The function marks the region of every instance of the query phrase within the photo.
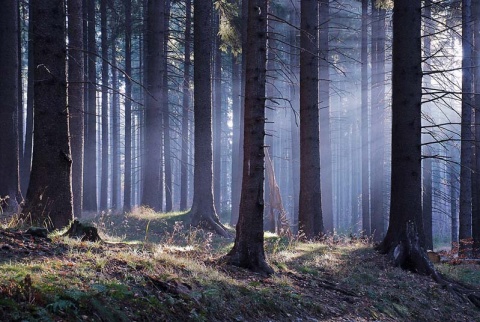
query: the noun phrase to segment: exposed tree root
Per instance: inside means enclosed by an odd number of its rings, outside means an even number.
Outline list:
[[[444,276],[437,271],[432,263],[429,259],[425,250],[421,247],[418,235],[416,231],[414,223],[408,221],[405,233],[401,239],[400,243],[394,249],[393,254],[395,265],[407,270],[424,275],[430,276],[443,287],[453,294],[460,300],[465,302],[469,301],[477,307],[480,308],[480,290],[476,289]]]
[[[190,215],[192,219],[191,224],[196,227],[202,228],[213,231],[219,235],[226,238],[232,237],[231,236],[227,230],[227,229],[218,219],[218,217],[206,216],[201,215],[203,216],[194,215],[191,211]]]

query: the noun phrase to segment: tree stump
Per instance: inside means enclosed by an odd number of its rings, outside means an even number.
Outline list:
[[[98,232],[97,228],[86,224],[81,223],[77,220],[74,220],[71,225],[67,232],[62,235],[63,236],[67,236],[71,238],[80,238],[82,242],[83,241],[88,241],[95,242],[100,241],[102,240],[98,233]]]

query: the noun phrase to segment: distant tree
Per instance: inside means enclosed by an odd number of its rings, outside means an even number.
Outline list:
[[[267,14],[267,6],[266,1],[256,0],[248,0],[247,43],[245,55],[246,61],[245,114],[243,176],[239,218],[236,228],[236,236],[233,248],[226,256],[229,263],[237,266],[244,267],[265,275],[273,274],[273,270],[266,261],[264,250],[263,223],[263,214],[264,202],[263,197],[264,175],[264,139],[265,117],[266,49]]]
[[[194,51],[195,55],[194,72],[194,178],[194,186],[192,207],[190,212],[192,225],[197,226],[203,226],[213,230],[219,234],[224,236],[228,235],[224,227],[220,222],[214,205],[213,186],[213,162],[212,131],[212,105],[211,96],[212,92],[211,81],[212,27],[212,0],[202,2],[194,1]]]
[[[73,217],[71,174],[72,160],[70,154],[70,149],[68,125],[69,119],[66,94],[66,45],[65,41],[66,37],[64,7],[64,0],[45,0],[43,1],[33,1],[32,6],[34,53],[34,59],[36,63],[34,93],[35,97],[34,128],[35,126],[32,169],[23,215],[30,218],[34,223],[45,225],[51,228],[64,228]]]
[[[423,187],[422,210],[423,223],[425,238],[425,245],[426,249],[433,250],[432,224],[432,210],[433,212],[432,203],[433,194],[432,179],[432,158],[427,156],[423,161]]]
[[[173,208],[173,199],[172,164],[171,138],[170,135],[170,120],[169,95],[168,97],[169,88],[168,79],[169,77],[167,65],[168,51],[169,29],[171,2],[170,0],[165,0],[165,7],[164,30],[164,44],[163,73],[163,82],[162,95],[163,99],[162,103],[163,107],[163,127],[164,149],[164,161],[165,183],[165,212],[171,212]]]
[[[320,121],[319,127],[320,129],[320,163],[322,202],[322,216],[324,228],[326,232],[334,232],[333,198],[333,190],[334,192],[332,173],[332,151],[331,142],[330,109],[330,67],[331,63],[329,57],[330,53],[329,42],[329,23],[331,19],[330,12],[330,0],[319,0],[319,15],[318,19],[319,27],[319,59],[318,84],[319,90],[318,105]]]
[[[0,96],[0,176],[1,180],[0,189],[0,212],[3,210],[16,211],[18,205],[22,200],[20,189],[19,174],[19,136],[17,124],[19,99],[18,85],[19,87],[18,76],[19,63],[18,56],[18,1],[14,0],[3,3],[0,15]]]
[[[112,116],[112,209],[118,209],[121,205],[120,203],[121,199],[120,195],[121,191],[120,159],[120,96],[118,90],[114,90],[112,94],[111,106]],[[118,77],[117,54],[116,45],[117,41],[116,37],[112,37],[111,54],[111,58],[112,64],[111,68],[112,78],[112,88],[117,89],[120,87]]]
[[[165,15],[165,2],[161,0],[148,1],[147,13],[146,44],[146,60],[147,58],[146,81],[145,134],[145,176],[142,200],[142,205],[147,206],[157,211],[162,211],[163,174],[162,171],[163,158],[162,151],[162,110],[164,78],[163,79],[165,52],[164,44],[165,36],[165,27],[164,23]]]
[[[97,133],[96,128],[97,122],[96,99],[96,56],[97,52],[96,45],[95,16],[95,1],[86,1],[87,19],[87,51],[88,55],[87,66],[87,75],[88,79],[87,86],[87,99],[85,102],[86,106],[85,123],[84,159],[84,168],[83,209],[89,211],[97,211],[97,185],[96,164],[97,160],[96,155]]]
[[[68,18],[68,37],[69,41],[68,50],[68,100],[70,137],[72,157],[72,182],[74,215],[77,217],[81,217],[83,201],[83,181],[84,135],[84,77],[83,73],[84,69],[83,40],[83,5],[81,0],[70,0],[67,2]]]
[[[371,168],[375,170],[370,172],[371,184],[371,232],[375,241],[380,242],[384,235],[384,152],[384,139],[385,133],[384,129],[385,87],[385,9],[379,8],[380,2],[377,0],[372,2],[372,19],[371,64],[372,68],[371,85],[371,142],[370,155]]]
[[[466,241],[472,237],[472,171],[474,146],[473,141],[474,137],[472,129],[473,93],[473,65],[472,57],[473,33],[473,24],[471,18],[471,0],[463,0],[462,3],[462,99],[461,125],[461,153],[460,158],[461,162],[460,177],[459,216],[459,233],[460,251],[466,251],[469,247]]]
[[[132,79],[131,81],[132,73],[132,8],[132,4],[131,0],[125,0],[125,75],[126,73],[125,80],[125,154],[124,177],[124,201],[123,210],[128,213],[132,207],[132,108],[131,110],[132,102]]]
[[[389,226],[385,237],[379,246],[379,250],[385,253],[392,251],[401,241],[406,243],[407,235],[407,222],[413,223],[420,236],[423,236],[421,189],[421,97],[422,93],[421,38],[420,32],[421,28],[421,1],[413,1],[395,0],[393,14],[392,89],[392,163],[391,186],[391,198]],[[423,246],[423,238],[419,241]]]
[[[300,46],[302,49],[300,55],[300,96],[300,179],[299,212],[299,228],[305,235],[305,237],[311,239],[323,232],[323,227],[321,201],[320,172],[320,143],[319,132],[318,61],[317,27],[318,25],[318,2],[315,0],[301,1],[301,23]]]
[[[189,120],[190,98],[190,75],[191,63],[190,56],[191,52],[190,48],[191,36],[191,0],[186,0],[185,7],[185,37],[184,60],[183,90],[182,103],[182,142],[181,165],[180,210],[187,210],[188,188],[188,163],[189,141]]]
[[[370,207],[370,190],[369,179],[370,175],[369,166],[369,149],[368,104],[368,24],[368,0],[362,0],[362,12],[361,35],[361,100],[362,144],[362,207],[362,231],[366,236],[370,236],[371,232]]]
[[[109,172],[109,129],[108,122],[109,118],[108,111],[108,87],[109,78],[108,43],[107,1],[100,1],[101,27],[101,45],[102,65],[102,84],[101,95],[102,99],[101,110],[101,129],[102,133],[101,152],[101,173],[100,196],[100,209],[103,210],[107,209],[108,205],[108,182],[110,177]]]
[[[222,84],[221,80],[222,72],[222,63],[221,40],[219,33],[220,27],[220,15],[218,11],[214,11],[214,26],[213,30],[214,34],[213,67],[213,113],[213,159],[213,171],[214,193],[215,207],[218,213],[221,209],[221,161],[222,147],[221,143],[222,129]]]

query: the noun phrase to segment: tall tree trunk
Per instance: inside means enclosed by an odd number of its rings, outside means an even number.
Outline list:
[[[248,24],[247,35],[248,43],[245,54],[246,62],[245,109],[243,176],[239,219],[236,228],[236,236],[234,246],[227,256],[228,262],[234,265],[247,268],[260,273],[268,275],[273,273],[273,269],[266,262],[263,244],[264,240],[263,233],[263,214],[264,202],[263,197],[264,175],[265,86],[267,13],[266,1],[256,0],[248,0]]]
[[[16,9],[17,19],[17,62],[18,66],[17,71],[17,83],[18,81],[17,90],[18,94],[17,115],[18,151],[18,179],[20,187],[20,194],[24,188],[21,185],[23,179],[26,175],[23,171],[23,167],[20,166],[24,163],[24,122],[23,113],[24,109],[23,94],[23,87],[22,70],[23,66],[22,43],[22,20],[20,11],[22,6],[17,5],[17,11]]]
[[[164,46],[165,34],[165,3],[161,0],[153,0],[148,2],[147,17],[147,33],[146,37],[147,45],[147,62],[146,87],[147,91],[146,96],[145,123],[145,173],[144,190],[142,198],[142,205],[150,207],[156,211],[162,211],[163,196],[162,195],[163,190],[162,179],[163,175],[162,170],[163,157],[162,152],[162,116],[163,92],[164,80],[163,75],[165,72],[164,68],[165,50]]]
[[[112,37],[111,52],[111,60],[112,64],[111,68],[112,78],[112,86],[113,90],[111,103],[112,123],[112,195],[112,209],[114,210],[118,209],[121,204],[121,199],[120,195],[121,191],[120,186],[121,182],[120,173],[120,98],[118,88],[119,88],[118,75],[116,44],[116,37]]]
[[[187,209],[188,192],[188,177],[189,133],[189,120],[190,98],[190,68],[191,62],[190,58],[191,26],[191,0],[186,0],[185,7],[186,7],[185,34],[184,70],[183,89],[182,114],[182,142],[181,165],[181,176],[180,209],[182,211]]]
[[[29,3],[29,13],[28,36],[27,54],[28,58],[27,90],[27,107],[25,131],[25,142],[23,162],[20,166],[24,169],[21,171],[24,175],[21,180],[21,184],[22,194],[25,195],[29,184],[32,157],[33,141],[33,112],[34,108],[33,81],[33,77],[35,65],[33,59],[33,24],[31,18],[31,0]]]
[[[124,212],[129,212],[132,207],[132,112],[131,108],[132,100],[132,81],[131,54],[132,50],[131,45],[131,36],[132,30],[131,13],[132,5],[131,0],[125,0],[125,75],[125,122],[125,149],[124,184],[124,204],[123,208]]]
[[[240,200],[240,192],[238,191],[238,183],[241,182],[241,175],[239,169],[241,167],[240,150],[240,140],[241,132],[240,134],[241,100],[241,68],[240,57],[236,57],[232,55],[232,120],[233,124],[232,135],[232,168],[231,173],[232,173],[231,196],[231,213],[230,224],[235,226],[238,221],[238,215]]]
[[[413,222],[419,234],[423,236],[421,193],[421,95],[422,79],[421,56],[421,1],[413,1],[395,0],[393,15],[392,88],[392,161],[390,214],[389,225],[385,238],[378,248],[385,253],[389,252],[398,245],[399,241],[407,239],[407,222]]]
[[[300,46],[302,49],[300,55],[300,82],[302,85],[300,88],[300,183],[299,206],[299,229],[304,233],[306,238],[311,239],[323,232],[320,179],[320,150],[319,127],[319,110],[318,69],[319,65],[318,58],[317,32],[318,21],[318,4],[316,0],[301,1],[301,27]]]
[[[371,231],[374,241],[380,242],[384,235],[384,200],[383,196],[384,192],[384,111],[385,99],[385,10],[377,7],[377,1],[372,1],[372,72],[371,95],[372,108],[371,117],[372,145],[370,151],[371,155],[372,169],[376,170],[371,172]]]
[[[100,209],[104,210],[108,208],[108,182],[110,177],[109,172],[109,160],[108,127],[108,91],[109,71],[108,54],[107,7],[107,1],[101,1],[101,39],[102,61],[102,106],[101,119],[102,128],[101,163],[102,167],[101,172],[101,182],[100,205]]]
[[[432,222],[432,191],[433,193],[432,184],[432,158],[428,156],[423,160],[423,199],[422,201],[423,205],[422,210],[423,224],[425,236],[425,245],[426,249],[433,250]]]
[[[84,184],[83,205],[85,211],[97,211],[97,178],[96,173],[97,163],[96,153],[97,133],[96,128],[97,122],[96,99],[96,56],[95,25],[95,1],[87,1],[87,35],[88,41],[87,45],[88,57],[88,92],[87,111],[85,129],[84,164]]]
[[[65,227],[73,217],[71,174],[72,160],[70,154],[68,123],[68,114],[66,92],[66,54],[66,46],[65,41],[66,37],[64,7],[64,0],[45,0],[43,1],[33,1],[32,6],[34,53],[34,58],[38,67],[35,70],[35,83],[34,87],[35,113],[34,117],[35,127],[33,158],[30,182],[27,193],[26,203],[23,212],[24,216],[31,218],[34,223],[57,229]]]
[[[18,1],[7,1],[2,7],[0,14],[0,58],[0,139],[0,176],[1,180],[0,189],[0,210],[17,211],[18,205],[22,200],[20,189],[19,174],[19,138],[17,118],[18,116],[19,96],[18,85],[19,87],[18,75],[19,64],[18,53]]]
[[[369,164],[369,130],[368,116],[369,112],[368,99],[368,26],[368,0],[362,0],[361,50],[361,104],[362,140],[362,232],[367,236],[371,235],[370,201],[370,188],[369,181],[370,177]]]
[[[83,200],[83,175],[84,141],[84,79],[83,30],[83,6],[81,0],[70,0],[67,2],[68,16],[68,37],[69,41],[68,56],[68,105],[70,118],[69,123],[72,158],[72,182],[73,200],[74,216],[81,217]]]
[[[212,23],[211,19],[213,2],[209,0],[204,3],[194,2],[194,51],[196,54],[194,68],[194,119],[195,123],[194,132],[195,139],[194,144],[194,192],[191,213],[192,226],[203,226],[213,230],[219,234],[224,236],[228,235],[224,227],[220,222],[215,208],[213,190],[213,162],[212,131],[212,108],[211,95],[212,91],[211,84],[211,65],[212,43],[211,39],[212,33]]]
[[[243,167],[242,163],[244,157],[244,127],[245,101],[246,69],[246,62],[247,32],[248,6],[248,0],[241,0],[241,15],[242,19],[241,28],[241,36],[242,46],[241,61],[240,84],[240,104],[239,141],[238,160],[242,160],[242,162],[238,162],[238,166],[235,170],[237,180],[232,183],[232,204],[231,225],[237,225],[240,211],[240,204],[243,174]]]
[[[221,40],[219,35],[220,19],[219,13],[215,12],[214,22],[215,21],[213,36],[215,37],[214,41],[215,45],[214,50],[214,64],[213,68],[214,72],[213,83],[213,109],[214,113],[213,117],[214,123],[213,130],[214,128],[213,139],[213,172],[214,192],[215,208],[219,213],[221,210],[221,155],[222,148],[221,144],[222,122],[222,103],[221,99],[222,95],[221,81],[222,59],[220,44]]]
[[[165,30],[163,66],[164,71],[163,76],[163,130],[164,141],[165,177],[165,211],[168,212],[172,211],[173,205],[173,196],[172,173],[172,155],[171,150],[170,127],[170,118],[168,92],[168,74],[167,61],[168,47],[170,12],[170,0],[166,0],[165,3],[165,13],[164,30]]]
[[[475,99],[475,157],[475,182],[473,186],[476,201],[474,205],[474,211],[472,211],[472,225],[473,251],[476,258],[480,257],[480,65],[480,54],[477,49],[480,48],[480,4],[477,0],[473,6],[472,19],[474,22],[474,46],[477,50],[473,50],[474,57],[473,61],[475,68],[475,81],[474,85]]]
[[[333,198],[332,161],[330,114],[330,80],[329,69],[330,65],[329,58],[329,42],[330,0],[319,0],[319,44],[320,48],[319,71],[319,97],[320,133],[321,142],[320,149],[320,153],[322,204],[322,213],[325,232],[334,232]]]
[[[472,177],[473,153],[474,143],[473,145],[472,119],[473,97],[472,99],[473,85],[472,51],[473,37],[473,27],[471,19],[471,0],[463,0],[462,5],[462,48],[463,52],[462,65],[462,101],[461,124],[461,158],[459,209],[459,233],[460,251],[468,253],[469,251],[468,239],[472,238],[472,187],[471,183]]]

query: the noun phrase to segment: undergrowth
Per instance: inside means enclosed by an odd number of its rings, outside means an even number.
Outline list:
[[[191,227],[186,213],[159,214],[147,209],[138,209],[129,214],[104,213],[89,220],[100,229],[104,242],[91,243],[63,237],[56,233],[50,235],[49,250],[35,251],[26,256],[8,260],[0,259],[0,317],[6,321],[263,321],[440,321],[480,321],[480,312],[467,303],[461,303],[429,278],[406,272],[392,266],[387,257],[377,254],[369,240],[354,239],[347,236],[331,236],[319,242],[302,242],[301,238],[265,234],[265,248],[269,262],[276,269],[273,276],[265,278],[243,269],[225,265],[221,258],[233,246],[233,239],[221,238],[207,231]],[[477,285],[480,276],[478,266],[471,266],[439,264],[438,268],[449,275]]]

